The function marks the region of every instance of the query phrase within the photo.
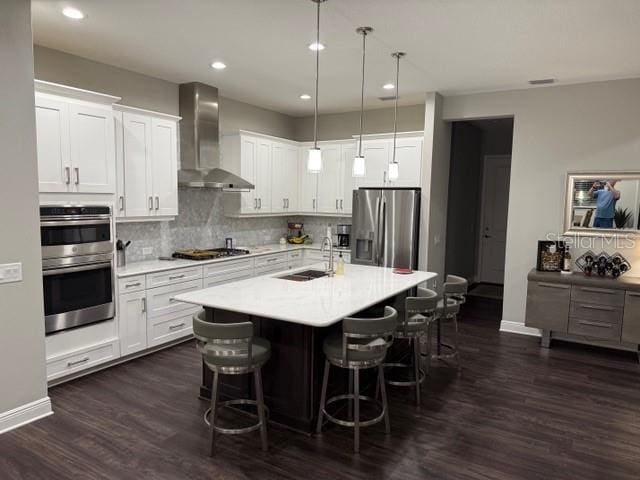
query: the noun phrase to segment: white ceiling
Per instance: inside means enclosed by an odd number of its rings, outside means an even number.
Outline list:
[[[437,90],[446,95],[472,92],[527,88],[527,80],[553,77],[561,84],[640,76],[640,0],[329,0],[321,6],[321,41],[327,45],[320,58],[320,112],[333,112],[359,109],[361,37],[355,33],[356,26],[371,25],[375,30],[368,40],[366,104],[370,108],[392,105],[376,98],[391,94],[380,86],[394,80],[395,66],[390,54],[398,49],[408,53],[401,65],[400,93],[404,104],[420,103],[424,92]],[[175,82],[199,81],[218,86],[222,95],[293,115],[305,115],[313,112],[313,101],[304,102],[298,98],[301,93],[313,94],[315,57],[307,47],[315,38],[315,4],[308,0],[33,0],[34,43]],[[73,21],[61,16],[61,9],[70,4],[89,15],[83,21]],[[211,60],[223,60],[229,68],[218,72],[209,67]]]

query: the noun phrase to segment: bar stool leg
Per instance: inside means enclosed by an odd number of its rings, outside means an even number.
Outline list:
[[[457,315],[454,315],[453,318],[454,331],[453,340],[453,344],[455,351],[455,356],[458,366],[458,368],[461,368],[460,356],[459,349],[458,328]]]
[[[437,338],[436,339],[436,350],[437,356],[441,356],[441,320],[439,317],[436,321],[437,332],[436,333]]]
[[[360,397],[359,378],[359,369],[355,368],[353,371],[353,384],[354,406],[354,450],[357,454],[359,452],[360,428],[360,402],[359,395]]]
[[[414,373],[416,393],[416,406],[421,404],[420,392],[421,384],[419,383],[420,377],[420,357],[421,359],[420,350],[420,337],[417,336],[413,338],[414,367]]]
[[[384,414],[385,428],[385,433],[390,435],[390,424],[389,417],[388,406],[384,376],[384,367],[381,365],[379,365],[378,370],[378,375],[379,379],[378,382],[380,386],[380,391],[381,395]]]
[[[261,371],[261,367],[259,367],[254,370],[254,378],[255,384],[257,405],[259,420],[261,425],[260,430],[262,449],[264,451],[268,451],[268,443],[266,419],[263,392]]]
[[[325,360],[325,365],[324,369],[323,382],[322,386],[320,403],[317,424],[316,433],[320,434],[322,430],[323,414],[325,407],[326,396],[330,367],[330,362],[327,360]]]
[[[354,382],[354,374],[352,369],[349,369],[348,374],[348,394],[352,396],[354,392],[353,388]],[[354,415],[353,408],[354,404],[352,399],[348,399],[347,412],[348,418],[353,421],[353,413]]]
[[[211,399],[211,404],[209,420],[210,422],[210,450],[209,455],[213,457],[215,450],[215,419],[217,398],[218,394],[218,390],[219,374],[217,370],[214,370],[214,376],[212,384]]]

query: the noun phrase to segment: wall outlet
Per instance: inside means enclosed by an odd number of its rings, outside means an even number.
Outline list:
[[[142,250],[142,254],[145,255],[152,255],[153,253],[153,247],[143,247]]]
[[[5,283],[22,282],[22,263],[12,263],[10,264],[0,264],[0,283]]]

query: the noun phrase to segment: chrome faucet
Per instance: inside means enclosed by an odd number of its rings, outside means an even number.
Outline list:
[[[334,269],[334,247],[332,239],[330,236],[324,236],[321,247],[321,253],[325,254],[324,253],[327,243],[329,247],[329,258],[328,267],[326,272],[329,277],[333,277],[335,272]]]

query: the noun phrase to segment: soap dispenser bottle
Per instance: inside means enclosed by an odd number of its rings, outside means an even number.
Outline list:
[[[342,252],[340,252],[336,268],[336,275],[344,275],[345,268],[345,264]]]

